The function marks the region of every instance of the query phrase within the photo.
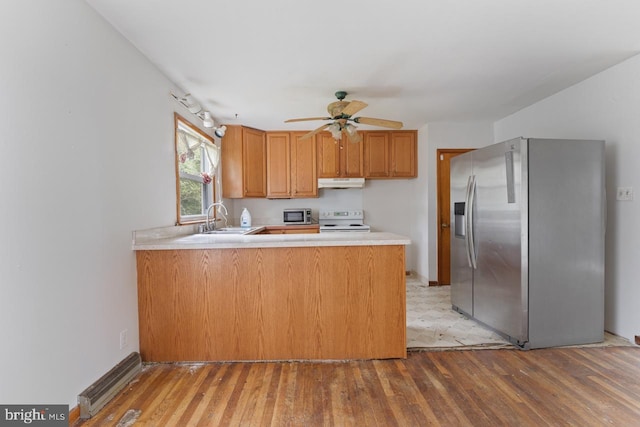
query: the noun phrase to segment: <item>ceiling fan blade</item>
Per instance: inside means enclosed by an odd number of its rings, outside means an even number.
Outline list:
[[[343,110],[349,103],[350,102],[344,101],[338,101],[330,103],[327,107],[327,110],[331,117],[341,116]]]
[[[401,129],[403,126],[403,122],[382,119],[374,118],[362,117],[358,117],[353,119],[354,122],[358,123],[371,125],[384,127],[396,129]]]
[[[368,106],[368,104],[361,101],[353,100],[354,101],[350,101],[348,105],[342,110],[342,114],[349,116],[351,116]]]
[[[303,118],[291,119],[285,120],[285,123],[294,122],[306,121],[321,120],[330,120],[333,118],[329,117],[312,117],[310,118]]]
[[[327,123],[304,135],[299,138],[299,140],[301,140],[308,139],[312,137],[316,134],[320,132],[326,128],[331,124],[329,123]]]

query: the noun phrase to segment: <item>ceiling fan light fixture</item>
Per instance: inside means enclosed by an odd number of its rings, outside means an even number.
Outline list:
[[[357,133],[357,127],[351,124],[346,124],[345,127],[346,132],[351,136],[355,136]]]
[[[341,140],[342,133],[342,129],[339,123],[335,122],[330,125],[329,125],[327,129],[329,130],[333,138],[337,140]]]

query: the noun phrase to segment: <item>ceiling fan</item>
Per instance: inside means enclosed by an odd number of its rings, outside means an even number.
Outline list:
[[[330,116],[328,117],[317,117],[290,119],[284,121],[286,123],[303,121],[324,120],[332,120],[332,122],[325,124],[301,137],[300,139],[307,139],[326,129],[330,131],[335,140],[340,140],[344,130],[351,142],[358,142],[363,138],[356,132],[356,127],[351,122],[396,129],[402,128],[403,124],[402,122],[383,119],[364,117],[354,117],[352,116],[369,105],[359,100],[347,101],[343,101],[347,94],[345,91],[338,91],[334,94],[338,100],[329,104],[327,110]]]

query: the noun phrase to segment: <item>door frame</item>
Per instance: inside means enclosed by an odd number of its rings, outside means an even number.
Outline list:
[[[440,267],[441,263],[441,258],[440,254],[442,250],[441,227],[441,210],[440,210],[443,191],[450,192],[450,188],[444,189],[440,187],[444,184],[440,181],[441,155],[446,154],[462,154],[471,151],[476,150],[476,148],[446,148],[440,149],[439,147],[436,151],[436,210],[437,214],[436,217],[437,223],[436,227],[437,233],[437,246],[436,255],[437,261],[436,265],[437,271],[437,279],[436,285],[443,285],[442,270]]]

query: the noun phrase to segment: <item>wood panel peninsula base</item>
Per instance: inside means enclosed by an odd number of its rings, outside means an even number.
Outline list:
[[[324,360],[406,358],[405,245],[372,245],[368,246],[323,246],[205,249],[137,250],[140,350],[143,360],[148,362],[191,361]]]

